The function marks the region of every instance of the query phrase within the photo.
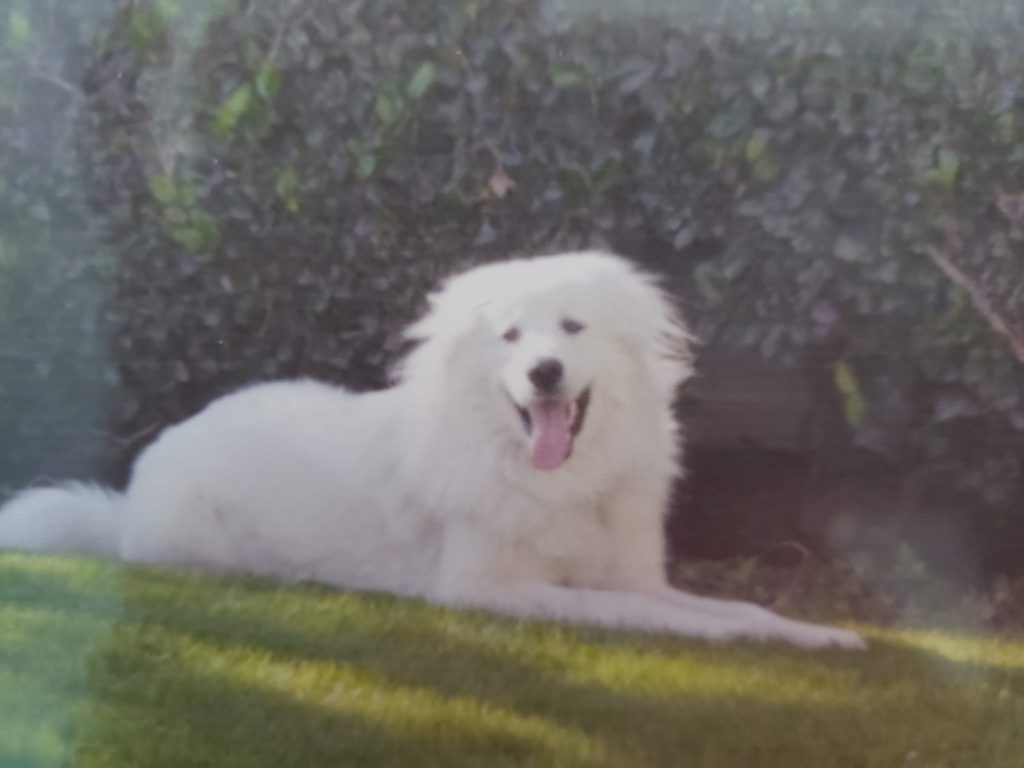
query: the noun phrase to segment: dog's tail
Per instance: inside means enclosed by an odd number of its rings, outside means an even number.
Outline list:
[[[95,485],[70,483],[61,486],[29,489],[17,495],[0,509],[0,549],[12,549],[34,551],[116,556],[119,552],[121,524],[125,503],[124,495]]]

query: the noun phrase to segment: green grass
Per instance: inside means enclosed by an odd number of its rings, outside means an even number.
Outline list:
[[[1020,767],[1024,762],[1024,638],[970,637],[923,631],[867,630],[873,645],[868,653],[805,653],[777,645],[712,646],[704,643],[571,628],[446,611],[417,602],[244,580],[165,572],[85,560],[32,557],[0,554],[0,766],[107,767],[260,766],[316,768],[355,765],[523,765],[710,766],[828,768],[888,766]]]

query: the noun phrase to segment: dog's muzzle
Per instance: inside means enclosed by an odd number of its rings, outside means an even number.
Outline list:
[[[571,456],[574,441],[584,426],[591,399],[591,388],[587,387],[573,400],[551,397],[540,397],[524,407],[513,402],[530,442],[531,462],[535,468],[543,470],[557,469]]]

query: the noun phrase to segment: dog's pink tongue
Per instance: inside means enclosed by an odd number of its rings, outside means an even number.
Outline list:
[[[532,425],[531,434],[531,458],[533,466],[540,470],[555,470],[567,459],[570,450],[572,438],[568,404],[564,402],[540,402],[532,404],[528,407]]]

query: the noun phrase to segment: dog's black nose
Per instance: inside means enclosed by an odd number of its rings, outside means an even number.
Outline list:
[[[539,392],[550,393],[556,390],[562,379],[564,371],[563,365],[559,360],[552,358],[546,358],[537,363],[528,373],[529,378]]]

